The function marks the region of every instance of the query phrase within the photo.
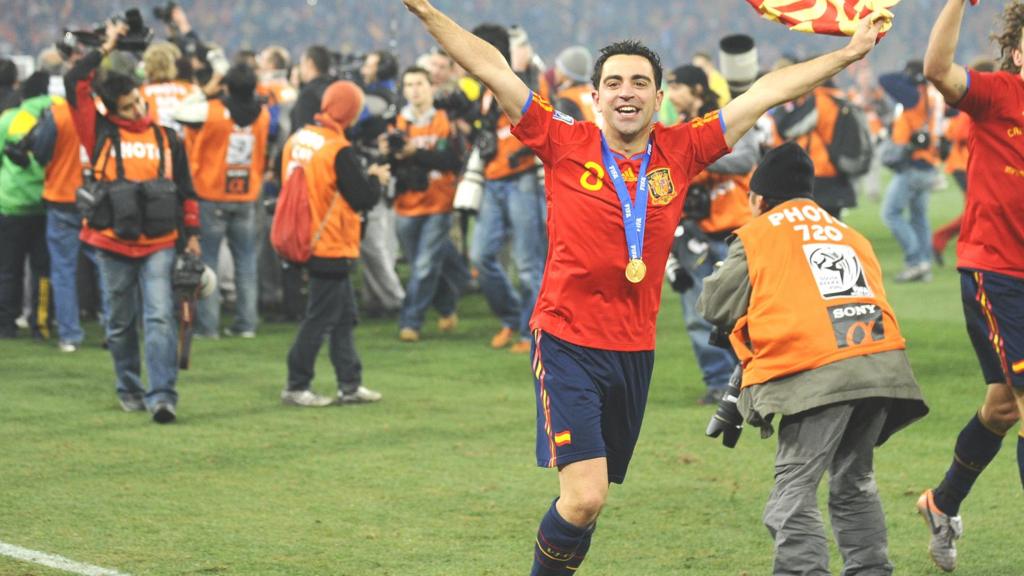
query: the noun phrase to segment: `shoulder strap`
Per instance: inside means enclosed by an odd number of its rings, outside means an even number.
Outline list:
[[[113,134],[108,134],[109,130],[103,130],[97,142],[96,149],[97,154],[102,153],[104,144],[109,141],[115,157],[117,173],[117,177],[120,181],[125,179],[125,173],[120,144],[119,130],[116,126],[112,126],[113,130]],[[102,162],[103,166],[94,172],[96,174],[104,174],[110,154],[103,155]],[[101,159],[97,158],[97,161]]]
[[[331,202],[312,239],[310,247],[311,253],[318,243],[335,206],[340,195],[340,192],[335,192]]]
[[[165,178],[166,170],[166,155],[164,145],[163,131],[158,124],[154,123],[153,128],[158,148],[160,165],[158,171],[158,178],[161,179]]]

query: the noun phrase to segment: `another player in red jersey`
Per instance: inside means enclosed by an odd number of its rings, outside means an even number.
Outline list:
[[[957,248],[958,268],[961,273],[962,298],[968,332],[980,363],[987,388],[983,406],[959,434],[955,447],[954,459],[940,485],[921,494],[917,506],[932,531],[929,551],[934,562],[945,571],[955,570],[957,557],[955,543],[963,531],[958,509],[978,477],[999,451],[1004,436],[1019,420],[1024,407],[1024,191],[1024,12],[1024,1],[1007,2],[1002,18],[1002,30],[993,36],[1002,51],[1001,71],[990,73],[969,70],[953,61],[968,0],[948,0],[933,28],[924,62],[924,74],[942,93],[948,103],[969,115],[972,121],[967,172],[968,195]],[[1022,484],[1024,481],[1024,427],[1016,444]]]
[[[571,575],[582,562],[607,495],[609,482],[622,483],[640,430],[653,364],[655,324],[665,264],[690,178],[725,153],[770,108],[804,94],[870,52],[882,25],[876,17],[866,18],[846,48],[767,75],[720,111],[671,129],[653,122],[662,101],[662,69],[658,56],[638,42],[620,42],[604,48],[595,64],[593,100],[603,118],[604,128],[570,118],[533,93],[509,67],[497,49],[466,31],[425,0],[402,0],[452,58],[490,89],[514,125],[513,134],[532,149],[545,164],[549,246],[543,283],[530,325],[534,331],[533,360],[538,412],[537,464],[559,469],[560,494],[543,518],[537,535],[532,575]]]

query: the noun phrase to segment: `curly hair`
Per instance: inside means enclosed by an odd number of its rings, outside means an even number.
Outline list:
[[[177,62],[182,56],[180,49],[171,42],[158,42],[150,45],[143,54],[143,64],[147,81],[153,83],[168,82],[176,79],[178,75]]]
[[[1024,28],[1024,3],[1016,0],[1007,3],[1002,16],[1003,29],[998,33],[993,32],[991,38],[1000,48],[1000,70],[1017,73],[1022,68],[1015,64],[1013,58],[1013,52],[1020,49],[1022,32]]]

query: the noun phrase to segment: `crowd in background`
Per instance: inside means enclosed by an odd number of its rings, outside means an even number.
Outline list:
[[[783,26],[766,26],[744,0],[721,2],[665,2],[646,0],[630,3],[629,10],[613,3],[582,0],[553,0],[548,2],[485,0],[441,0],[436,5],[445,12],[464,15],[466,23],[494,21],[509,25],[518,24],[530,31],[539,54],[549,61],[565,46],[575,44],[599,47],[621,38],[624,30],[643,37],[667,62],[685,62],[697,51],[713,52],[718,38],[735,31],[755,31],[768,63],[786,51],[802,58],[835,48],[842,42],[788,32]],[[268,44],[283,45],[294,53],[305,48],[311,40],[328,44],[331,49],[363,52],[378,48],[395,48],[405,63],[434,45],[423,30],[408,18],[400,2],[377,2],[294,0],[282,3],[265,0],[248,0],[231,4],[209,0],[185,0],[181,5],[192,14],[203,16],[195,22],[201,33],[230,50],[257,49]],[[0,24],[0,52],[34,54],[53,41],[66,28],[93,26],[135,4],[131,2],[98,2],[94,0],[45,0],[30,3],[2,0],[0,9],[6,16]],[[876,63],[901,61],[911,54],[922,54],[930,28],[932,3],[927,0],[904,0],[896,8],[896,32],[878,46],[869,58]],[[989,52],[990,21],[1000,8],[999,3],[983,2],[974,9],[978,16],[965,21],[961,36],[961,56],[969,57]]]
[[[328,104],[324,94],[342,79],[358,85],[362,106],[345,131],[374,201],[355,211],[363,233],[357,238],[361,286],[355,287],[364,314],[395,317],[400,341],[419,341],[428,308],[440,312],[439,333],[456,329],[458,297],[469,289],[481,290],[498,321],[491,347],[529,352],[529,317],[540,286],[546,250],[543,174],[538,161],[509,134],[508,123],[488,94],[433,44],[398,2],[382,6],[365,3],[225,4],[200,0],[166,7],[164,22],[142,13],[159,37],[143,52],[109,54],[100,68],[119,70],[141,86],[149,117],[182,136],[201,206],[203,261],[221,274],[219,290],[199,302],[196,336],[255,338],[260,320],[310,318],[303,302],[315,273],[277,256],[269,241],[275,203],[290,174],[289,141],[308,127],[323,127]],[[708,344],[710,328],[693,310],[703,279],[725,252],[724,238],[750,218],[744,210],[748,178],[764,150],[794,139],[815,159],[819,203],[837,217],[857,203],[858,190],[877,200],[880,196],[880,164],[896,172],[881,213],[905,252],[905,266],[896,281],[928,281],[933,257],[939,258],[959,223],[951,223],[933,239],[927,227],[927,192],[934,187],[944,135],[955,134],[949,171],[963,173],[965,133],[904,54],[920,54],[927,37],[926,2],[905,1],[898,7],[896,28],[874,53],[873,62],[894,80],[886,87],[867,61],[833,84],[773,112],[731,154],[694,180],[668,277],[677,292],[708,391],[702,402],[716,404],[737,361],[731,353]],[[595,120],[588,93],[594,48],[618,38],[622,30],[639,30],[667,64],[666,100],[660,117],[666,124],[697,119],[745,90],[758,73],[828,49],[831,40],[794,33],[758,19],[753,10],[717,2],[634,5],[627,12],[607,3],[561,0],[546,3],[474,1],[437,3],[443,9],[468,12],[500,24],[476,29],[482,37],[506,39],[512,65],[533,90],[579,120]],[[40,51],[33,76],[0,62],[0,88],[7,108],[40,96],[66,96],[64,74],[92,48],[61,31],[86,29],[110,16],[107,5],[70,1],[33,3],[8,13],[0,27],[9,54]],[[4,286],[31,253],[27,290],[1,290],[7,311],[13,294],[24,294],[25,314],[19,320],[36,338],[52,338],[65,353],[79,349],[83,331],[61,315],[69,290],[41,288],[39,279],[67,274],[49,270],[44,245],[54,236],[42,224],[33,229],[35,248],[11,252],[4,267]],[[199,143],[213,101],[233,112],[236,130],[262,130],[247,153],[259,155],[243,203],[209,190],[210,152]],[[838,115],[846,104],[864,111],[875,147],[870,169],[843,172],[832,151]],[[721,38],[738,29],[756,29],[760,62],[746,79],[729,78],[733,48]],[[77,270],[81,308],[104,318],[99,275],[82,255]],[[971,18],[963,32],[963,50],[986,53],[985,17]],[[255,100],[232,104],[231,77]],[[221,299],[234,307],[234,323],[220,325]],[[0,317],[0,336],[14,336],[13,314]],[[39,182],[38,214],[55,206]],[[358,203],[345,192],[340,158],[334,176],[352,208]],[[455,194],[459,181],[477,192],[460,201]],[[349,367],[359,371],[358,358],[348,343]],[[410,269],[403,283],[396,266],[403,258]],[[740,35],[741,50],[754,50],[754,39]],[[57,300],[56,324],[43,310]],[[308,391],[311,372],[291,392]],[[297,403],[321,405],[324,399],[306,396]],[[68,254],[48,258],[67,269]],[[380,394],[360,388],[356,389],[370,402]],[[906,148],[919,132],[925,139],[915,148]]]

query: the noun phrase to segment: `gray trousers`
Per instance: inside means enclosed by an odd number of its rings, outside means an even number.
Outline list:
[[[399,311],[405,298],[405,292],[395,268],[397,257],[398,245],[394,212],[380,201],[366,216],[366,231],[360,247],[360,258],[363,283],[363,301],[367,308],[383,311]]]
[[[310,389],[314,376],[315,363],[324,339],[329,337],[329,353],[339,391],[352,394],[360,387],[362,376],[362,365],[355,347],[353,332],[358,320],[354,295],[350,280],[348,276],[334,279],[310,277],[307,310],[288,356],[288,377],[287,388],[290,392]]]
[[[817,488],[826,470],[830,474],[828,506],[834,535],[844,562],[843,576],[871,576],[892,574],[893,566],[888,559],[885,519],[873,473],[873,450],[892,401],[882,398],[868,398],[813,409],[783,418],[780,424],[775,470],[775,484],[765,509],[763,520],[775,542],[773,575],[829,575],[829,551],[822,518],[817,503]]]

